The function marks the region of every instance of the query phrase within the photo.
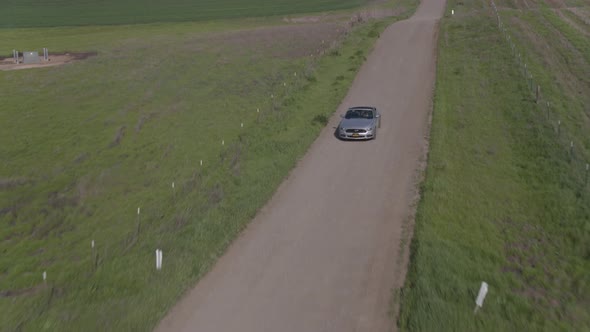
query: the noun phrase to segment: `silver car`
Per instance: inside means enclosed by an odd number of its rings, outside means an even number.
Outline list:
[[[381,121],[379,111],[374,107],[357,106],[359,107],[355,107],[349,108],[345,114],[340,116],[343,118],[338,126],[337,133],[338,137],[342,139],[367,140],[376,138],[377,130],[380,126]]]

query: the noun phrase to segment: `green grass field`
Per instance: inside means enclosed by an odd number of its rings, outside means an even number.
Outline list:
[[[77,1],[73,0],[47,1],[40,0],[5,0],[0,13],[0,28],[69,26],[74,25],[98,25],[185,21],[195,21],[204,20],[298,14],[305,13],[354,8],[366,4],[368,0],[301,0],[297,1],[287,0],[252,0],[248,1],[234,0],[151,0],[144,1],[130,0]]]
[[[521,8],[523,3],[509,0],[497,2],[504,21],[536,84],[541,84],[542,98],[538,105],[508,42],[498,28],[487,1],[464,2],[450,0],[441,26],[437,77],[429,161],[416,223],[409,272],[402,295],[402,308],[398,322],[404,331],[589,331],[590,326],[590,186],[585,166],[590,160],[590,112],[588,108],[590,93],[589,70],[590,42],[581,25],[566,21],[559,13],[568,9],[552,9],[540,1],[529,2],[533,8]],[[490,286],[483,308],[474,315],[475,299],[482,280]],[[455,9],[456,15],[450,18],[450,9]]]
[[[44,29],[0,29],[0,52],[8,55],[14,44],[32,49],[51,36],[44,45],[55,51],[99,51],[96,57],[56,67],[0,72],[0,122],[5,124],[0,136],[0,311],[0,331],[81,330],[145,331],[153,327],[177,299],[202,276],[271,195],[324,126],[325,120],[336,108],[381,30],[392,20],[368,23],[349,30],[343,22],[283,25],[278,21],[239,20],[229,21]],[[155,270],[155,249],[163,249],[163,271]],[[415,1],[403,1],[407,9],[415,7]],[[42,281],[42,272],[47,271],[47,282]]]

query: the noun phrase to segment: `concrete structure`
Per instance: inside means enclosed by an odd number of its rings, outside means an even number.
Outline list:
[[[26,64],[36,64],[41,62],[38,52],[30,52],[27,51],[23,52],[23,63]]]

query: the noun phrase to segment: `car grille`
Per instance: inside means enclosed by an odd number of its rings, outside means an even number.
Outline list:
[[[346,132],[349,133],[364,133],[367,131],[363,129],[347,129]]]

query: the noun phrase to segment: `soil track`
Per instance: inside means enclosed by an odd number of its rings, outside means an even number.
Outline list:
[[[339,119],[336,114],[297,167],[255,219],[208,274],[176,305],[155,330],[160,331],[209,331],[214,332],[237,331],[247,332],[274,331],[386,331],[395,328],[393,317],[389,314],[391,290],[402,285],[406,267],[396,263],[400,246],[404,221],[413,214],[412,202],[417,190],[414,178],[425,150],[435,73],[435,60],[438,23],[445,6],[445,0],[423,0],[416,14],[410,19],[393,24],[384,32],[359,73],[337,113],[343,113],[347,107],[357,105],[375,105],[383,111],[382,126],[374,142],[341,142],[332,135]]]
[[[11,57],[0,57],[0,70],[4,71],[37,68],[49,67],[63,65],[75,61],[83,60],[98,54],[96,52],[76,53],[71,53],[52,53],[49,57],[49,61],[40,60],[42,62],[35,64],[26,64],[22,63],[22,55],[18,57],[20,62],[19,64],[14,63],[14,59]]]

